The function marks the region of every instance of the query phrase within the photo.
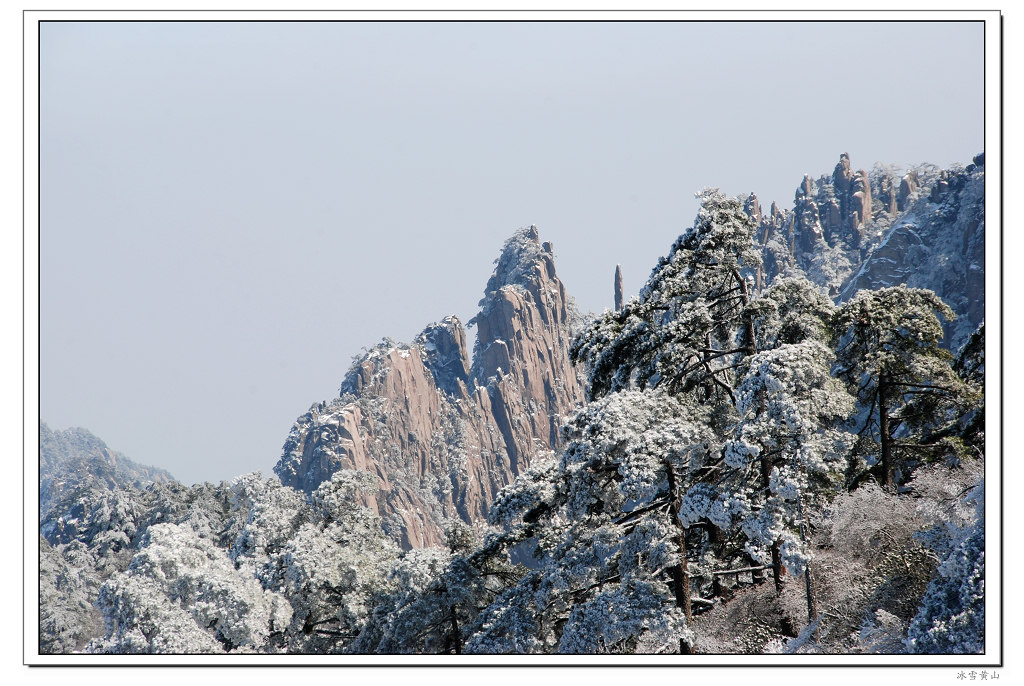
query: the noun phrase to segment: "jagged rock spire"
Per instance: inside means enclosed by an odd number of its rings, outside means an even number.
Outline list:
[[[616,266],[614,281],[614,296],[615,310],[620,311],[623,306],[623,279],[621,269],[621,265]]]

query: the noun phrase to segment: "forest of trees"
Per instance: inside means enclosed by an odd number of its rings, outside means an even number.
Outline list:
[[[62,514],[41,532],[41,652],[170,653],[711,653],[977,653],[984,650],[984,323],[958,352],[942,347],[943,327],[955,313],[931,291],[897,286],[861,292],[837,306],[820,287],[801,277],[781,276],[757,290],[754,277],[761,260],[754,223],[739,200],[707,189],[694,224],[659,262],[639,295],[587,322],[569,351],[586,377],[588,403],[562,427],[564,451],[535,462],[497,497],[487,523],[450,522],[447,547],[400,551],[361,499],[375,489],[375,478],[365,472],[341,471],[309,496],[254,473],[220,485],[67,489],[51,509]]]

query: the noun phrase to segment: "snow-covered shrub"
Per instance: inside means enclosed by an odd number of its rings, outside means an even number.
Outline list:
[[[215,653],[234,650],[259,651],[267,648],[272,633],[283,630],[291,619],[291,607],[281,595],[264,590],[256,579],[235,569],[225,551],[216,547],[183,525],[158,524],[149,528],[143,548],[137,553],[127,571],[115,575],[104,584],[99,595],[99,606],[106,622],[107,636],[89,645],[92,652],[128,653]]]
[[[972,517],[962,524],[946,521],[941,534],[934,532],[928,538],[931,545],[944,554],[936,576],[929,584],[919,610],[910,625],[906,641],[907,652],[951,654],[983,653],[985,649],[985,547],[984,480],[971,489],[962,502],[975,510]]]

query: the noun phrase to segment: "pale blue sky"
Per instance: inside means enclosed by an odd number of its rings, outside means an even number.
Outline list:
[[[965,164],[982,148],[982,25],[977,23],[428,23],[44,23],[41,32],[41,416],[55,429],[82,425],[137,461],[165,467],[185,482],[226,479],[258,468],[269,474],[294,419],[315,402],[333,397],[353,355],[386,335],[408,341],[426,324],[450,314],[471,318],[502,243],[516,228],[533,223],[555,246],[558,274],[585,311],[611,305],[613,267],[622,263],[627,294],[634,294],[697,209],[692,195],[706,185],[789,207],[803,174],[829,173],[843,151],[859,169],[875,162]]]

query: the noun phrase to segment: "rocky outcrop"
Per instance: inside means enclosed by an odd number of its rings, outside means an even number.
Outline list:
[[[791,248],[795,254],[811,253],[819,249],[824,239],[824,233],[820,218],[819,209],[814,200],[816,189],[814,181],[806,174],[796,193],[792,215],[792,223],[788,231]]]
[[[614,280],[614,303],[615,311],[620,311],[623,307],[623,280],[621,268],[621,265],[616,265]]]
[[[907,204],[905,210],[886,232],[880,244],[867,256],[842,290],[838,300],[849,299],[860,289],[874,289],[902,284],[916,288],[927,288],[939,295],[957,313],[957,321],[946,323],[945,344],[955,351],[983,321],[985,300],[984,157],[979,155],[967,169],[943,170],[929,192]],[[903,188],[918,190],[918,174],[906,174],[897,199],[904,197]]]
[[[836,263],[835,256],[844,252],[844,259],[838,263],[858,261],[864,240],[865,225],[871,221],[873,198],[869,175],[865,170],[853,171],[848,153],[843,153],[831,175],[821,175],[817,180],[806,174],[795,192],[793,211],[786,212],[773,205],[770,213],[762,215],[757,197],[750,195],[745,199],[744,210],[758,225],[758,236],[764,252],[764,263],[757,277],[759,283],[766,284],[777,276],[796,272],[815,273],[834,294],[849,273],[849,268],[840,264],[838,269],[829,268],[824,262]]]
[[[898,195],[893,177],[888,175],[881,176],[877,197],[881,203],[884,210],[891,216],[895,216],[899,210],[898,207]]]
[[[744,204],[744,210],[758,225],[756,238],[763,252],[763,261],[756,274],[756,284],[758,289],[765,287],[775,276],[785,273],[792,266],[793,253],[786,229],[789,219],[787,212],[783,210],[773,201],[768,214],[762,215],[759,202],[755,195],[750,194]]]
[[[861,237],[861,228],[872,219],[872,200],[871,187],[867,172],[859,169],[852,184],[851,201],[851,209],[847,241],[850,246],[859,245]]]
[[[473,321],[477,332],[472,363],[467,352],[465,328],[455,316],[429,326],[409,344],[386,341],[369,351],[349,370],[336,400],[316,404],[294,423],[275,471],[284,484],[310,492],[339,469],[358,469],[376,474],[380,491],[364,498],[366,505],[380,514],[386,530],[405,548],[444,544],[445,525],[456,518],[469,523],[482,522],[495,495],[540,456],[560,447],[559,430],[562,420],[584,402],[583,387],[567,354],[575,312],[555,269],[551,243],[541,244],[536,227],[520,230],[506,243]]]
[[[958,313],[958,321],[947,326],[945,344],[955,350],[984,319],[984,154],[976,156],[968,167],[942,171],[928,164],[904,174],[896,187],[898,175],[877,166],[874,195],[871,177],[865,170],[853,171],[848,153],[843,153],[831,175],[804,176],[795,193],[792,211],[780,210],[773,202],[770,212],[764,214],[755,195],[745,197],[744,210],[757,224],[763,260],[755,276],[757,288],[763,288],[779,275],[802,275],[826,289],[830,296],[841,301],[863,288],[873,289],[900,284],[932,289]]]
[[[912,170],[902,177],[897,197],[897,207],[898,211],[905,211],[908,207],[912,195],[916,193],[919,187],[919,180],[917,172]]]

